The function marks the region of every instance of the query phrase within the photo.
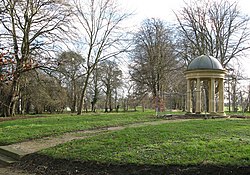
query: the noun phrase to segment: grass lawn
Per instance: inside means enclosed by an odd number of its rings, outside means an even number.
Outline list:
[[[56,135],[71,131],[91,129],[103,127],[112,126],[122,125],[139,122],[152,121],[157,119],[153,116],[154,112],[150,111],[148,112],[144,112],[112,113],[86,114],[81,116],[73,115],[62,114],[48,115],[48,117],[40,117],[36,118],[24,119],[0,122],[0,145],[5,145],[31,139],[44,137],[45,136]]]
[[[249,112],[245,112],[243,113],[242,111],[234,112],[230,112],[226,111],[224,112],[228,115],[237,115],[246,116],[250,116],[250,113]]]
[[[129,128],[119,131],[98,135],[87,139],[74,141],[41,151],[40,154],[43,154],[57,158],[78,160],[86,162],[96,162],[110,164],[126,164],[149,165],[195,165],[199,164],[206,165],[229,165],[250,166],[250,120],[236,119],[215,119],[213,120],[192,120],[180,122],[163,124],[155,126],[148,126],[136,128]]]

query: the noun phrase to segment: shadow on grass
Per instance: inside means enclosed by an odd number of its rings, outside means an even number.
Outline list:
[[[250,174],[250,166],[241,167],[233,166],[204,165],[192,165],[188,166],[172,165],[164,166],[148,165],[144,165],[126,164],[120,165],[104,164],[96,162],[85,162],[75,161],[63,159],[54,159],[50,157],[36,154],[32,154],[27,156],[23,157],[21,162],[15,165],[18,168],[24,169],[29,172],[41,175],[103,175],[162,175],[166,175],[171,174],[178,175],[215,174],[221,174],[219,175],[228,174],[236,174],[234,175]]]

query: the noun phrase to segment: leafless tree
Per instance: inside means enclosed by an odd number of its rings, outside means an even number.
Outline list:
[[[241,91],[240,83],[239,80],[240,80],[242,76],[239,70],[233,70],[227,75],[228,77],[227,81],[228,85],[227,89],[228,91],[229,109],[229,112],[231,112],[231,104],[232,106],[232,111],[237,112],[238,110],[238,105],[240,100],[240,96],[239,92]]]
[[[197,1],[192,1],[190,4],[186,3],[184,8],[179,12],[175,14],[179,23],[180,31],[180,36],[182,39],[181,41],[179,37],[180,44],[182,47],[181,53],[183,54],[182,56],[188,63],[193,58],[198,55],[206,54],[211,55],[217,58],[221,63],[223,67],[227,67],[228,63],[233,59],[238,58],[243,55],[245,51],[249,49],[250,33],[249,29],[248,24],[250,18],[241,12],[238,7],[237,2],[233,2],[226,0],[216,1],[218,0],[207,1],[209,0],[201,0]]]
[[[68,103],[72,113],[76,113],[77,102],[80,96],[80,92],[79,88],[81,80],[81,78],[83,75],[83,68],[84,60],[82,56],[80,54],[73,51],[65,51],[60,54],[58,58],[58,63],[56,68],[54,72],[55,76],[58,78],[62,85],[67,87],[68,95],[69,99],[69,103]]]
[[[122,72],[119,68],[117,63],[112,61],[106,61],[101,64],[100,63],[100,67],[102,75],[101,80],[102,82],[103,90],[106,96],[105,103],[105,112],[108,112],[108,107],[110,112],[113,110],[112,103],[112,97],[114,97],[114,94],[117,94],[117,88],[119,88],[122,84]],[[116,98],[115,100],[117,100]],[[117,107],[116,105],[115,107]]]
[[[122,12],[124,11],[118,6],[116,1],[112,0],[84,0],[86,1],[78,0],[73,0],[75,5],[76,13],[77,23],[80,33],[80,43],[83,43],[83,48],[85,55],[84,57],[86,61],[85,72],[84,82],[82,86],[80,101],[78,107],[78,112],[79,116],[82,112],[82,109],[87,88],[88,84],[91,74],[98,63],[108,59],[114,57],[127,50],[127,46],[125,46],[123,42],[126,40],[126,34],[121,26],[123,21],[131,15]]]
[[[177,63],[176,58],[174,52],[173,45],[171,37],[172,33],[171,30],[164,25],[163,21],[156,19],[146,19],[142,25],[138,33],[136,33],[134,41],[135,45],[134,49],[132,52],[132,63],[130,67],[131,77],[133,81],[135,81],[138,87],[146,92],[152,93],[152,97],[159,100],[160,94],[164,91],[166,87],[164,83],[171,72],[177,69]]]
[[[4,102],[4,107],[3,116],[11,116],[15,114],[16,103],[19,97],[20,83],[20,78],[23,73],[35,68],[42,64],[44,65],[48,60],[43,57],[50,52],[52,47],[55,51],[55,43],[62,38],[69,29],[70,6],[67,5],[65,1],[43,0],[19,0],[21,1],[13,0],[0,0],[1,18],[0,26],[1,30],[0,38],[1,36],[1,47],[11,51],[10,57],[11,55],[15,61],[13,72],[12,71],[13,77],[11,83],[11,87],[7,98]]]

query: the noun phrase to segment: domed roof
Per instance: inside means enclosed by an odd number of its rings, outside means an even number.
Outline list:
[[[202,69],[217,70],[224,70],[220,62],[215,58],[211,56],[203,55],[202,55],[198,57],[191,61],[191,62],[188,66],[187,70],[198,70]]]

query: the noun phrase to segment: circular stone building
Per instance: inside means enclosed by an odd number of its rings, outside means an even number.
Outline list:
[[[185,72],[185,76],[187,80],[187,114],[192,114],[190,113],[195,112],[197,114],[201,114],[202,104],[202,94],[205,96],[201,91],[201,87],[202,83],[207,83],[208,87],[208,103],[209,101],[208,108],[208,113],[212,115],[225,115],[224,110],[224,84],[223,82],[226,72],[223,68],[219,61],[215,58],[211,56],[203,55],[202,55],[191,61],[191,62],[188,66],[187,70]],[[216,105],[215,95],[216,93],[216,89],[218,88],[219,97],[218,100],[218,104]],[[192,96],[196,99],[194,104],[192,104]],[[192,95],[192,92],[194,92],[194,95]],[[204,96],[203,99],[205,98]]]

